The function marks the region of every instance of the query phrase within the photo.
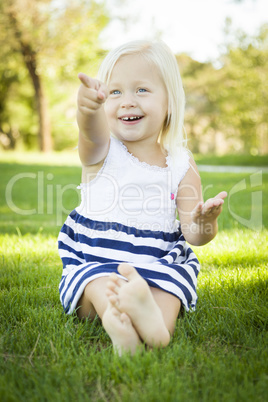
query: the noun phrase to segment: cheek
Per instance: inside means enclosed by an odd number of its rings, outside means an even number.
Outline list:
[[[107,118],[112,118],[116,116],[116,105],[112,102],[108,100],[107,100],[104,106],[104,110],[106,114]]]

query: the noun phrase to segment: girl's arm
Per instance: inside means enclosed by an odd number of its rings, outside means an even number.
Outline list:
[[[226,191],[221,192],[213,198],[209,199],[204,203],[202,195],[201,180],[194,160],[190,157],[190,164],[191,166],[187,173],[179,185],[177,199],[177,206],[182,232],[185,238],[190,244],[198,246],[204,245],[213,239],[217,235],[218,227],[217,218],[221,212],[224,199],[227,195]]]
[[[80,86],[78,93],[77,102],[78,106],[77,113],[77,120],[79,128],[79,139],[78,146],[80,159],[83,165],[90,165],[98,163],[105,158],[108,152],[110,133],[104,110],[103,105],[106,100],[108,93],[106,85],[95,79],[93,79],[82,73],[79,73],[78,76],[82,84]]]

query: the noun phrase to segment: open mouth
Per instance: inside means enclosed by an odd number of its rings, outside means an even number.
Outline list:
[[[127,122],[140,120],[144,117],[142,116],[122,116],[124,117],[120,117],[119,119],[124,121],[128,121]]]

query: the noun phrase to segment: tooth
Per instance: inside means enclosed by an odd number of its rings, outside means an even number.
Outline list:
[[[123,117],[122,120],[127,121],[139,120],[141,118],[138,116],[131,116],[129,117]]]

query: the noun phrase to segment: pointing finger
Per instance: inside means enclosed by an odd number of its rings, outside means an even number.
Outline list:
[[[87,88],[91,88],[92,86],[92,85],[90,77],[83,73],[80,73],[79,72],[78,77],[83,85],[87,87]]]
[[[97,95],[100,100],[104,100],[106,99],[106,95],[103,89],[101,88],[100,88],[97,93]]]

